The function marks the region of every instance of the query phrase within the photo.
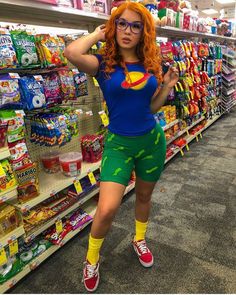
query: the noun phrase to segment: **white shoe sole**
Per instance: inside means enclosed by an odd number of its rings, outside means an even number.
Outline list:
[[[148,263],[143,262],[139,257],[139,256],[134,245],[133,244],[133,248],[138,257],[140,264],[146,268],[148,268],[152,266],[153,266],[154,262],[154,260],[152,257],[152,261]]]

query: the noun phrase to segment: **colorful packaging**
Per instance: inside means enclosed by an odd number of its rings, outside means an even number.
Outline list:
[[[61,37],[59,36],[57,37],[58,45],[60,52],[61,65],[66,66],[68,62],[64,54],[64,52],[66,47],[64,39]]]
[[[4,28],[0,28],[0,69],[9,68],[15,68],[17,64],[17,61],[15,49],[14,49],[12,41],[11,36],[8,30]]]
[[[26,144],[24,139],[11,143],[9,143],[9,149],[11,154],[10,158],[10,162],[12,166],[13,170],[15,170],[23,168],[23,167],[32,163],[30,159],[30,158]]]
[[[54,72],[52,73],[51,73],[43,75],[43,81],[44,93],[46,98],[46,102],[48,107],[62,102],[61,92],[60,85],[60,80],[58,75]]]
[[[59,160],[61,167],[62,172],[67,176],[76,176],[80,174],[81,172],[82,154],[78,152],[68,152],[70,153],[65,153],[60,155],[59,158]]]
[[[8,160],[6,159],[0,161],[0,193],[1,193],[17,185],[16,179],[15,178],[10,164]]]
[[[45,107],[46,105],[46,98],[45,98],[43,86],[32,76],[25,76],[20,79],[21,92],[22,94],[22,99],[24,103],[24,106],[29,110]]]
[[[65,236],[69,233],[72,229],[71,225],[65,222],[63,222],[63,230],[60,234],[56,232],[56,230],[55,228],[49,229],[46,233],[45,239],[49,240],[52,244],[57,245],[61,245]]]
[[[22,117],[15,117],[9,120],[8,121],[8,126],[7,135],[8,143],[11,143],[19,140],[24,138],[25,137],[25,133],[24,120]]]
[[[76,69],[72,69],[74,81],[75,87],[75,96],[78,97],[88,95],[88,87],[87,74],[83,72],[80,72]]]
[[[0,75],[0,108],[4,108],[10,106],[18,106],[20,101],[20,93],[18,79],[14,78],[11,78],[10,74]]]
[[[37,163],[33,163],[21,169],[15,171],[15,175],[18,182],[19,183],[18,188],[18,200],[22,203],[39,195],[39,189],[38,172]]]
[[[70,225],[72,226],[72,230],[77,230],[75,229],[80,228],[91,220],[93,219],[90,215],[86,213],[83,209],[80,208],[74,212],[69,219]]]
[[[162,58],[163,62],[166,62],[173,63],[174,59],[172,47],[172,42],[165,42],[167,43],[162,42],[160,46]]]
[[[10,258],[7,250],[7,255],[8,259],[7,263],[1,266],[0,267],[0,284],[2,284],[4,283],[15,276],[20,272],[22,271],[24,265],[22,263],[20,259],[15,256],[11,257]]]
[[[6,142],[7,134],[8,123],[0,119],[0,148],[4,147]]]
[[[72,71],[63,69],[64,70],[59,70],[58,73],[60,81],[62,95],[64,100],[75,100],[75,89],[73,75]]]
[[[18,61],[20,67],[27,68],[35,67],[39,66],[39,61],[36,48],[35,42],[35,38],[33,35],[29,35],[26,31],[16,30],[15,31],[11,31],[11,35],[15,49],[16,49],[16,53]]]
[[[51,152],[46,153],[41,156],[41,159],[45,172],[50,173],[55,173],[59,172],[60,168],[59,158],[59,154],[60,153],[51,151]]]
[[[61,50],[60,50],[57,38],[55,38],[47,34],[43,34],[45,35],[39,35],[41,50],[42,50],[45,64],[48,67],[57,67],[62,65],[63,63],[60,56],[61,52]]]

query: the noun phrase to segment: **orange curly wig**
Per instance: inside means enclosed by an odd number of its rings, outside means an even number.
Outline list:
[[[127,9],[134,11],[140,15],[144,26],[143,31],[140,42],[137,47],[137,55],[139,59],[143,64],[147,71],[153,73],[156,77],[160,86],[163,79],[162,78],[161,57],[159,48],[156,44],[156,37],[155,26],[153,18],[149,11],[145,8],[142,4],[133,2],[125,2],[118,7],[111,15],[110,18],[106,24],[106,29],[105,34],[106,38],[106,42],[105,46],[101,49],[100,53],[102,54],[105,65],[105,72],[109,78],[110,73],[114,72],[114,66],[117,64],[124,68],[126,75],[128,71],[124,62],[119,54],[119,52],[115,37],[116,33],[116,29],[115,20],[121,16],[123,12]]]

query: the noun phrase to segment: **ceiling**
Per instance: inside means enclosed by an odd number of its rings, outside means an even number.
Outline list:
[[[199,12],[199,16],[202,17],[208,17],[206,16],[215,17],[219,17],[220,15],[220,10],[226,8],[234,8],[235,10],[236,4],[236,0],[235,1],[235,3],[225,4],[221,4],[216,1],[212,0],[190,0],[190,1],[192,5],[192,9],[197,9]],[[219,13],[212,15],[207,15],[201,12],[203,9],[207,9],[208,8],[212,8],[218,11]]]

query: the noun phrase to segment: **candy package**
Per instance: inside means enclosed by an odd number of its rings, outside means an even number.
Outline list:
[[[68,233],[72,230],[72,226],[68,223],[67,222],[63,222],[63,229],[61,233],[57,233],[56,228],[49,229],[46,233],[45,239],[49,240],[52,244],[57,245],[61,245],[63,242],[63,240]]]
[[[7,134],[8,122],[6,121],[4,121],[0,119],[0,148],[4,147],[6,142]]]
[[[0,266],[0,284],[2,284],[4,283],[18,274],[18,273],[22,271],[24,265],[22,263],[20,259],[15,256],[11,257],[9,257],[9,254],[7,254],[8,260],[5,264]]]
[[[15,68],[17,64],[17,61],[15,49],[14,49],[12,41],[11,36],[8,30],[4,28],[0,28],[0,69],[9,68]]]
[[[26,68],[30,68],[39,66],[39,61],[36,48],[34,35],[29,35],[26,31],[18,30],[13,30],[15,31],[11,31],[11,35],[15,49],[16,49],[16,53],[18,61],[20,67]]]
[[[76,69],[74,69],[72,70],[73,74],[75,87],[75,96],[78,97],[86,95],[88,95],[88,86],[87,77],[86,73],[82,72],[80,72]]]
[[[75,89],[73,75],[72,71],[63,69],[64,70],[59,70],[58,73],[60,80],[61,89],[62,95],[64,100],[74,100],[75,98]]]
[[[0,161],[0,193],[1,193],[17,185],[17,183],[14,175],[10,164],[8,160],[6,159]]]
[[[80,208],[74,212],[70,217],[69,219],[70,225],[71,225],[73,230],[77,230],[76,229],[81,227],[87,223],[91,220],[93,219],[90,215],[86,213],[83,209]]]
[[[61,65],[66,66],[68,62],[67,61],[66,57],[64,55],[64,51],[66,46],[65,43],[64,39],[62,37],[58,36],[57,38],[59,50],[60,57],[61,61]]]
[[[43,75],[43,82],[44,92],[46,99],[47,106],[49,107],[62,102],[61,92],[60,87],[60,80],[58,75],[54,72],[52,73],[51,73]]]
[[[27,165],[31,164],[33,162],[31,162],[27,147],[24,139],[11,143],[9,143],[9,149],[11,154],[10,158],[10,162],[12,166],[13,170],[20,169]]]
[[[165,42],[167,43],[162,42],[160,45],[161,53],[163,62],[165,62],[172,63],[174,59],[173,55],[172,46],[172,42]]]
[[[45,107],[46,105],[46,98],[45,98],[43,86],[32,76],[23,76],[25,77],[21,77],[20,82],[22,96],[22,100],[23,100],[25,108],[29,110]]]
[[[13,206],[7,204],[3,204],[1,205],[0,206],[0,237],[2,237],[6,235],[8,233],[14,230],[19,225],[20,221],[17,215],[16,210]]]
[[[0,75],[0,108],[4,108],[10,106],[18,106],[20,101],[20,93],[18,79],[14,78],[11,78],[10,74]]]
[[[9,120],[8,119],[8,124],[7,137],[8,143],[14,142],[24,138],[25,137],[25,133],[24,120],[22,117],[16,117]]]
[[[39,187],[38,172],[38,168],[36,163],[33,163],[26,166],[21,169],[15,170],[15,175],[19,185],[18,186],[17,191],[18,189],[18,200],[22,203],[39,195]]]

